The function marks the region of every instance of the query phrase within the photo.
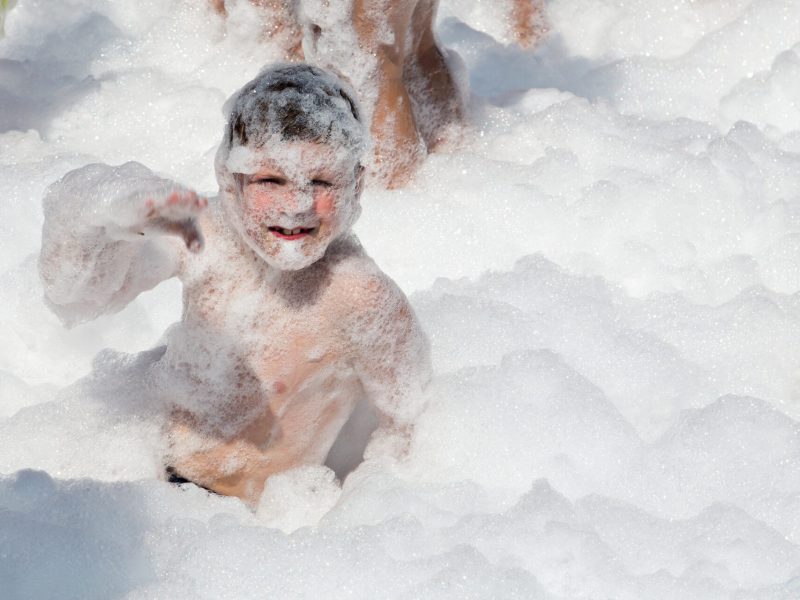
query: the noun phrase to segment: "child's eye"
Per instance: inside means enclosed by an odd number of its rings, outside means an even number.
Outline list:
[[[260,178],[255,181],[255,183],[262,184],[267,184],[282,185],[285,183],[284,179],[277,177],[267,177],[263,178]]]
[[[329,181],[321,179],[315,179],[311,181],[311,182],[313,186],[317,186],[322,187],[329,188],[333,186],[333,183]]]

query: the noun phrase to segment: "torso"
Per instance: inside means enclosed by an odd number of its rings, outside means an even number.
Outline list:
[[[184,312],[181,322],[168,332],[166,353],[153,370],[170,395],[166,400],[173,405],[169,463],[180,475],[218,492],[246,497],[254,495],[251,473],[269,474],[303,464],[323,462],[327,453],[363,392],[352,367],[352,348],[347,335],[338,328],[345,310],[333,274],[351,262],[370,262],[355,240],[342,242],[300,276],[293,274],[273,276],[264,263],[237,240],[213,212],[203,225],[207,246],[202,254],[188,257],[179,274],[184,284]]]

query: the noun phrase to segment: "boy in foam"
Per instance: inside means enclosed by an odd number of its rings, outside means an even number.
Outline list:
[[[187,480],[221,494],[238,496],[255,507],[268,476],[304,464],[321,464],[360,400],[367,397],[379,418],[368,453],[402,453],[421,405],[421,390],[429,377],[428,344],[404,295],[366,254],[350,230],[358,215],[363,169],[360,163],[369,139],[350,90],[335,75],[298,63],[267,68],[226,103],[228,121],[215,163],[220,192],[211,202],[133,162],[117,167],[93,164],[71,172],[47,190],[40,267],[47,302],[67,325],[119,310],[142,292],[175,275],[184,283],[182,320],[167,331],[164,350],[155,353],[141,391],[162,401],[166,408],[167,470],[174,480]]]

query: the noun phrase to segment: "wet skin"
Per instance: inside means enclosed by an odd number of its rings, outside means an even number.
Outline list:
[[[296,269],[298,265],[305,266],[322,255],[328,244],[340,234],[350,211],[354,210],[360,189],[361,169],[345,155],[338,154],[330,147],[309,142],[282,143],[275,153],[282,158],[266,157],[260,160],[253,173],[236,175],[241,192],[240,213],[246,238],[250,244],[267,262],[280,269]],[[282,257],[294,255],[292,264],[287,263]]]
[[[425,376],[427,345],[402,292],[370,260],[353,237],[341,228],[359,191],[359,171],[350,161],[336,161],[324,146],[296,142],[292,161],[264,159],[254,173],[237,175],[241,191],[234,207],[225,214],[217,205],[204,212],[204,201],[189,192],[156,204],[163,207],[186,206],[186,215],[165,217],[157,210],[148,218],[162,221],[163,231],[183,237],[177,274],[184,284],[184,313],[181,323],[169,331],[166,352],[152,371],[154,388],[169,391],[167,401],[175,405],[168,429],[169,451],[167,462],[182,476],[219,493],[237,496],[255,508],[268,476],[302,464],[321,464],[358,400],[366,395],[375,405],[383,432],[397,433],[407,428],[396,408]],[[233,214],[241,217],[240,228],[228,225]]]
[[[244,277],[231,280],[228,272],[258,275],[264,264],[247,249],[239,247],[205,219],[209,248],[232,250],[224,267],[204,260],[204,255],[189,259],[185,276],[185,314],[177,335],[172,335],[161,363],[172,382],[170,386],[192,395],[189,401],[179,397],[170,434],[170,462],[182,476],[219,493],[238,496],[253,505],[269,475],[298,465],[322,463],[339,430],[364,392],[354,366],[359,351],[354,341],[341,326],[346,316],[342,309],[350,291],[332,281],[319,286],[307,282],[286,296],[286,282]],[[328,256],[314,265],[321,277],[330,277],[330,272],[342,267]],[[343,243],[331,253],[349,255],[342,262],[369,261]],[[313,301],[296,306],[292,296],[295,292],[313,297]],[[225,356],[210,366],[208,358]],[[212,407],[206,415],[202,409]]]

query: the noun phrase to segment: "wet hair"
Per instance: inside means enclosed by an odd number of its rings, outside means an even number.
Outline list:
[[[280,64],[266,68],[253,80],[247,84],[228,102],[228,147],[243,146],[260,147],[276,134],[282,140],[337,144],[345,147],[359,156],[363,155],[367,141],[367,134],[353,90],[333,73],[307,64]]]

